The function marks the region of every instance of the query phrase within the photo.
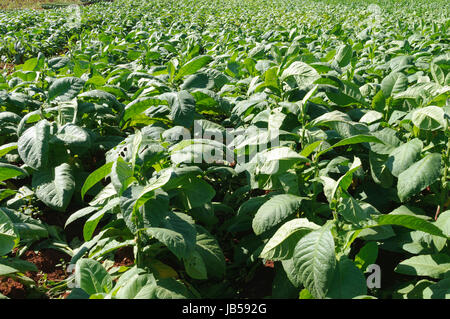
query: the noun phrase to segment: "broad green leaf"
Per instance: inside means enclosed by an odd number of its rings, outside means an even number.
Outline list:
[[[80,94],[78,97],[79,99],[88,100],[93,102],[97,102],[99,104],[106,104],[110,107],[114,109],[118,112],[123,112],[124,106],[122,103],[120,103],[114,95],[108,92],[101,90],[92,90]]]
[[[327,97],[333,102],[340,106],[346,106],[352,104],[360,104],[368,107],[368,103],[364,99],[362,95],[358,86],[352,82],[344,80],[342,80],[339,89],[335,89],[326,91]]]
[[[207,270],[205,262],[199,252],[195,250],[192,250],[188,256],[184,258],[184,263],[186,271],[186,272],[191,278],[199,280],[207,279]]]
[[[59,211],[65,211],[70,202],[75,189],[75,180],[72,174],[72,170],[69,164],[64,163],[56,167],[43,169],[34,173],[32,181],[32,186],[36,189],[35,193],[38,198],[48,206]]]
[[[374,241],[370,241],[361,248],[355,257],[355,262],[356,266],[362,270],[364,272],[368,266],[375,263],[377,259],[378,255],[378,246],[376,242]]]
[[[408,80],[406,76],[402,73],[398,72],[392,72],[382,80],[381,85],[381,89],[383,93],[386,98],[392,95],[402,92],[407,88],[408,84]]]
[[[61,78],[57,79],[50,85],[48,93],[48,97],[49,101],[55,100],[60,102],[67,101],[71,100],[77,96],[79,92],[84,88],[85,81],[79,78],[73,77],[67,77],[65,78]]]
[[[184,208],[188,210],[194,208],[202,206],[206,203],[210,202],[214,197],[216,193],[213,187],[208,184],[207,182],[202,179],[197,178],[193,178],[186,181],[185,185],[181,185],[178,189],[177,200]]]
[[[198,56],[189,61],[181,67],[176,76],[175,75],[175,80],[181,79],[183,77],[194,73],[201,69],[203,67],[210,63],[213,59],[211,56],[204,55],[202,56]]]
[[[15,246],[19,240],[19,236],[12,222],[8,216],[0,208],[0,256],[8,254]]]
[[[61,141],[66,145],[70,147],[90,148],[91,144],[91,138],[87,130],[83,128],[73,124],[66,124],[59,129],[56,138]]]
[[[351,137],[343,139],[337,143],[326,149],[320,152],[319,152],[317,156],[320,156],[337,147],[342,146],[357,144],[366,142],[375,143],[379,143],[384,144],[381,140],[374,136],[370,135],[356,135]]]
[[[127,120],[132,118],[136,115],[140,114],[145,111],[151,107],[168,104],[167,103],[166,101],[151,97],[143,97],[135,100],[129,103],[125,108],[124,113],[122,117],[122,123],[126,122]]]
[[[225,258],[217,240],[207,231],[202,226],[196,225],[197,232],[196,241],[196,250],[203,260],[205,264],[207,272],[209,278],[213,277],[220,278],[224,276],[226,268]]]
[[[345,191],[348,189],[351,184],[353,180],[353,176],[354,172],[358,170],[362,165],[361,160],[357,157],[355,157],[353,162],[348,171],[338,179],[331,193],[331,198],[332,200],[335,196],[339,188]]]
[[[436,181],[440,177],[441,163],[441,155],[437,153],[433,153],[428,155],[412,165],[398,176],[397,192],[401,202],[404,202],[412,196],[415,195]]]
[[[28,176],[27,172],[23,169],[14,165],[3,163],[0,162],[0,182],[13,178],[21,176]]]
[[[357,200],[356,200],[351,196],[340,198],[340,202],[337,209],[338,213],[342,215],[344,219],[353,224],[358,225],[367,220],[369,216],[365,210],[361,207]]]
[[[259,235],[271,229],[284,221],[291,216],[300,209],[301,203],[305,198],[293,195],[287,194],[280,195],[276,195],[262,205],[258,210],[252,222],[252,227],[256,235]]]
[[[291,258],[292,259],[282,260],[281,259],[281,263],[285,272],[287,277],[292,284],[293,285],[298,288],[302,286],[302,280],[300,274],[294,264],[294,260]]]
[[[194,226],[173,212],[167,212],[165,217],[159,221],[159,223],[154,222],[153,224],[156,224],[156,227],[150,227],[145,229],[147,233],[155,238],[166,246],[173,254],[179,258],[186,258],[195,249],[196,237],[196,230]]]
[[[432,62],[430,65],[430,70],[433,78],[435,82],[441,85],[444,85],[445,81],[445,74],[441,67],[438,65]]]
[[[283,260],[292,258],[295,246],[302,237],[313,230],[320,228],[319,226],[314,223],[310,222],[305,218],[298,218],[287,222],[281,226],[269,240],[264,247],[260,255],[261,258],[272,260]]]
[[[123,189],[123,188],[128,186],[128,182],[133,176],[133,172],[129,164],[124,161],[122,157],[118,157],[118,158],[113,164],[110,175],[111,179],[111,182],[116,190],[116,191],[120,196]]]
[[[423,290],[422,295],[423,299],[450,299],[450,278],[446,278],[446,279],[441,280],[438,282],[427,287]]]
[[[325,298],[332,281],[336,265],[335,246],[333,236],[330,229],[330,224],[326,224],[319,229],[311,232],[302,238],[296,245],[293,257],[294,266],[297,271],[301,282],[308,291],[316,298]]]
[[[443,234],[449,238],[450,236],[450,210],[447,210],[447,211],[440,213],[437,220],[436,219],[435,225],[441,229]],[[433,236],[432,240],[434,244],[438,251],[441,251],[444,247],[448,239],[437,236]]]
[[[147,274],[143,274],[139,275],[137,274],[132,277],[128,279],[125,283],[118,291],[115,296],[116,298],[121,299],[151,299],[155,293],[156,283],[155,279],[153,275]]]
[[[388,158],[386,162],[386,166],[391,172],[393,176],[397,177],[404,171],[410,167],[416,160],[419,156],[422,150],[423,146],[423,142],[416,138],[396,148],[390,153]]]
[[[188,246],[189,246],[182,234],[174,230],[170,229],[162,228],[152,227],[146,229],[147,233],[148,234],[167,246],[169,250],[173,252],[178,258],[182,258],[187,256],[191,250]]]
[[[434,131],[435,130],[441,130],[441,129],[445,131],[447,128],[447,122],[445,118],[445,113],[442,107],[431,105],[426,107],[417,109],[413,111],[412,115],[411,120],[415,126],[421,129]]]
[[[18,152],[20,156],[24,163],[33,168],[37,170],[43,168],[44,168],[48,165],[49,157],[50,124],[47,120],[42,120],[35,125],[29,128],[19,137],[18,144]]]
[[[393,176],[390,172],[386,165],[386,162],[388,158],[388,155],[379,154],[371,151],[369,153],[369,158],[371,174],[373,181],[379,185],[384,188],[390,188],[393,184],[393,180],[394,180]]]
[[[184,284],[179,281],[172,278],[168,278],[164,279],[158,279],[154,294],[154,298],[159,299],[184,299],[188,298],[192,299],[193,297],[192,293],[190,293]]]
[[[103,266],[98,262],[94,260],[90,259],[82,258],[77,261],[75,268],[75,279],[80,288],[84,290],[87,294],[91,295],[99,293],[107,293],[111,290],[113,286],[113,282],[111,277]]]
[[[11,143],[5,144],[0,146],[0,157],[1,157],[18,148],[17,143],[13,142],[15,143]]]
[[[295,61],[286,68],[281,75],[280,80],[284,80],[291,76],[294,77],[299,87],[303,87],[311,84],[320,77],[319,73],[312,67],[306,63],[299,61]]]
[[[441,229],[436,226],[432,223],[427,221],[422,218],[410,215],[396,214],[386,214],[384,215],[379,215],[374,218],[378,226],[379,225],[396,225],[405,227],[410,229],[422,231],[436,236],[442,237],[446,238],[446,235],[442,233]]]
[[[99,210],[88,219],[85,224],[83,228],[83,235],[84,239],[86,242],[90,240],[98,224],[105,214],[109,211],[113,209],[117,206],[118,206],[120,202],[120,198],[115,198],[111,200],[103,208]]]
[[[343,67],[347,66],[350,62],[353,53],[351,45],[344,45],[339,47],[336,54],[334,58],[337,63],[340,66],[338,67]]]
[[[89,189],[104,178],[109,175],[114,162],[110,162],[105,164],[90,174],[84,183],[82,188],[81,191],[81,197],[84,198],[84,196]]]
[[[187,92],[188,91],[182,90],[184,91],[167,93],[159,96],[160,99],[167,100],[170,107],[171,111],[170,115],[172,120],[175,125],[180,125],[189,128],[193,125],[195,110],[195,100],[192,95]]]
[[[450,256],[443,254],[436,254],[432,255],[421,255],[412,257],[403,261],[396,266],[395,271],[402,274],[416,276],[425,276],[437,279],[442,279],[450,274]]]
[[[20,273],[24,273],[27,271],[33,271],[37,272],[39,271],[35,264],[18,258],[0,258],[0,276],[3,276],[12,274],[20,272]]]
[[[344,254],[339,260],[336,265],[334,272],[333,279],[330,284],[329,289],[326,296],[333,299],[348,299],[367,294],[367,289],[366,280],[361,270],[356,266],[354,262],[349,259]]]
[[[84,208],[83,208],[70,215],[70,216],[67,220],[64,227],[66,228],[68,225],[77,220],[91,214],[99,209],[97,208],[99,207],[89,206]]]
[[[316,141],[310,144],[305,146],[300,153],[301,156],[307,157],[319,147],[324,141],[322,140],[318,140],[320,141]]]

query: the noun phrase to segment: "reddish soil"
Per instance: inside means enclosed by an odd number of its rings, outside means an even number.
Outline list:
[[[39,272],[27,272],[26,275],[31,278],[37,283],[45,274],[47,280],[56,281],[62,281],[68,276],[65,269],[57,265],[61,264],[61,259],[68,263],[70,260],[70,256],[62,252],[52,249],[44,249],[36,254],[34,251],[27,251],[21,258],[35,264],[39,270]]]
[[[39,271],[37,272],[26,272],[25,275],[34,280],[37,284],[44,279],[51,281],[63,281],[68,275],[65,270],[60,265],[62,260],[69,262],[71,257],[62,252],[52,249],[44,249],[36,253],[33,251],[26,251],[21,258],[22,259],[35,264]],[[12,299],[25,299],[28,295],[27,287],[21,283],[11,278],[0,277],[0,293]],[[17,250],[12,253],[16,254]],[[47,278],[44,278],[45,274]]]
[[[114,266],[118,267],[123,266],[130,266],[134,264],[134,256],[133,249],[131,246],[127,246],[118,249],[115,254],[115,261]]]
[[[12,299],[23,299],[27,296],[26,287],[21,283],[16,281],[11,278],[4,278],[0,277],[0,293]]]
[[[14,70],[14,64],[0,62],[0,71],[2,70],[6,70],[7,74],[11,74]]]

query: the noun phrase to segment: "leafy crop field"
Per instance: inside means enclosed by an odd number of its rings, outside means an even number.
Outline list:
[[[42,5],[67,4],[80,4],[83,2],[80,0],[2,0],[0,3],[0,9],[43,9]]]
[[[436,299],[450,298],[450,106],[449,101],[450,79],[449,2],[441,0],[430,1],[384,0],[380,1],[296,0],[118,0],[90,5],[43,10],[0,10],[0,298],[279,298],[300,299],[323,298]]]

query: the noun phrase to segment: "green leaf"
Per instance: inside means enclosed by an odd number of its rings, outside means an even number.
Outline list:
[[[184,90],[183,91],[177,92],[166,93],[159,96],[160,99],[167,100],[171,110],[170,116],[174,124],[175,125],[185,126],[183,127],[189,128],[193,125],[195,110],[195,100],[191,94]]]
[[[91,295],[99,293],[107,293],[111,290],[113,286],[113,282],[111,277],[103,266],[98,262],[94,260],[90,259],[82,258],[77,261],[75,268],[75,279],[80,288],[84,290],[87,294]]]
[[[419,156],[422,150],[423,146],[423,142],[416,138],[396,148],[390,153],[388,158],[386,162],[386,166],[391,172],[393,176],[397,177],[404,171],[410,167],[416,160]]]
[[[443,86],[445,83],[445,74],[441,67],[433,62],[430,65],[430,70],[433,78],[435,82]]]
[[[293,257],[294,266],[298,273],[301,282],[305,288],[309,290],[314,297],[322,299],[326,296],[331,283],[336,265],[335,246],[333,236],[330,230],[331,224],[326,224],[319,229],[311,232],[302,238],[296,245]]]
[[[187,181],[177,189],[178,191],[177,199],[184,208],[188,210],[198,207],[202,206],[206,203],[210,202],[214,197],[216,193],[213,187],[203,180],[198,178],[192,178]]]
[[[289,77],[294,77],[299,87],[303,87],[311,84],[320,77],[319,73],[312,67],[306,63],[299,61],[295,61],[288,66],[282,73],[280,79],[285,81]]]
[[[157,227],[146,228],[146,232],[165,245],[173,254],[179,258],[187,258],[195,248],[196,238],[196,231],[194,226],[174,213],[168,212],[166,216]]]
[[[364,99],[362,95],[358,86],[352,82],[344,80],[341,80],[339,89],[326,90],[327,97],[333,102],[340,106],[345,106],[356,103],[361,104],[368,107],[368,103]]]
[[[101,90],[92,90],[83,93],[79,95],[78,96],[79,99],[83,99],[95,102],[99,104],[106,104],[110,107],[114,109],[118,112],[123,112],[124,108],[124,105],[118,101],[114,94]]]
[[[425,288],[422,293],[423,299],[450,299],[450,278],[447,278]]]
[[[203,67],[210,63],[213,59],[211,56],[204,55],[202,56],[198,56],[192,59],[182,66],[175,77],[174,81],[175,80],[181,79],[183,77],[194,73],[201,69]]]
[[[151,97],[143,97],[135,100],[129,103],[125,108],[124,113],[122,117],[122,124],[128,120],[154,106],[165,105],[168,103],[166,101]]]
[[[386,98],[391,96],[392,95],[405,91],[408,85],[408,79],[403,73],[397,72],[392,72],[382,80],[381,85],[381,89],[383,93]]]
[[[320,140],[319,140],[305,146],[300,153],[301,156],[307,157],[323,143],[326,141]]]
[[[406,170],[399,174],[397,188],[397,193],[402,203],[412,196],[415,195],[436,181],[440,177],[441,161],[441,155],[437,153],[432,153],[412,165]]]
[[[65,228],[70,224],[75,221],[81,218],[93,213],[94,211],[98,210],[98,207],[89,206],[84,208],[83,208],[70,215],[70,216],[67,220],[64,227]]]
[[[69,123],[61,127],[58,131],[56,138],[62,142],[66,145],[70,147],[75,147],[90,148],[91,144],[91,138],[89,134],[85,129],[73,124]]]
[[[405,227],[410,229],[422,231],[436,236],[442,237],[446,238],[446,235],[442,233],[441,229],[434,225],[433,223],[429,222],[422,218],[410,215],[398,214],[388,214],[384,215],[380,215],[373,217],[377,224],[377,226],[382,225],[396,225]]]
[[[0,208],[0,256],[8,254],[15,246],[19,241],[19,236],[12,222],[6,213],[4,213]]]
[[[303,236],[316,229],[321,228],[317,224],[310,222],[305,218],[298,218],[287,222],[281,226],[269,240],[264,247],[260,255],[261,258],[272,260],[283,260],[292,258],[296,244]]]
[[[192,293],[189,292],[184,284],[172,278],[167,278],[165,279],[158,279],[154,294],[154,298],[161,299],[184,299],[188,298],[193,299]]]
[[[155,279],[153,275],[147,274],[142,274],[140,275],[136,274],[128,279],[124,284],[118,291],[115,296],[116,298],[121,299],[151,299],[155,293],[156,283]]]
[[[336,54],[334,58],[337,63],[341,68],[346,66],[349,64],[352,57],[353,53],[351,45],[344,45],[339,47]]]
[[[28,175],[26,171],[14,165],[3,163],[0,162],[0,182],[13,178],[21,176],[26,176]]]
[[[112,183],[117,193],[121,195],[122,190],[128,186],[128,181],[133,177],[133,173],[132,169],[129,164],[124,161],[122,157],[118,157],[116,161],[113,164],[110,175],[111,179],[111,183]]]
[[[203,260],[206,267],[208,278],[214,277],[219,278],[223,277],[226,269],[226,265],[225,258],[217,240],[207,231],[202,226],[196,225],[197,234],[196,239],[196,250]]]
[[[39,271],[35,264],[26,261],[18,258],[0,258],[0,276],[3,276],[12,274],[17,273],[19,272],[24,273],[27,271]]]
[[[90,240],[91,240],[93,234],[98,224],[103,217],[107,212],[111,210],[115,207],[119,205],[120,201],[120,199],[119,198],[115,198],[111,200],[104,207],[89,218],[86,222],[83,228],[83,235],[84,239],[86,242]]]
[[[421,255],[412,257],[399,263],[395,269],[396,272],[407,275],[418,276],[425,276],[437,279],[441,279],[448,276],[450,273],[450,256],[443,254],[435,254],[433,255]]]
[[[83,88],[85,83],[85,81],[79,78],[73,77],[68,77],[64,78],[60,78],[55,80],[50,86],[48,92],[48,97],[49,101],[55,100],[60,102],[67,101],[74,99]]]
[[[429,130],[433,131],[441,129],[445,131],[447,128],[447,122],[445,118],[445,113],[442,107],[431,105],[423,108],[415,109],[412,114],[411,120],[415,126],[421,129],[425,130]]]
[[[393,176],[390,172],[386,165],[386,160],[387,162],[388,156],[386,155],[380,154],[370,151],[369,154],[369,160],[370,164],[371,176],[374,182],[378,184],[384,188],[390,188],[393,183]]]
[[[370,135],[356,135],[351,137],[343,139],[337,143],[326,149],[320,152],[319,152],[317,156],[320,156],[337,147],[356,144],[367,142],[374,143],[379,143],[384,144],[381,140],[374,136]]]
[[[19,137],[18,144],[18,152],[20,156],[24,163],[36,170],[44,168],[48,165],[49,157],[50,124],[47,120],[42,120],[35,125],[29,128]]]
[[[353,224],[359,225],[363,222],[369,218],[368,214],[352,196],[348,196],[340,199],[340,202],[337,209],[338,213],[342,215],[344,219]]]
[[[348,299],[367,294],[367,289],[366,280],[361,270],[349,259],[344,255],[339,260],[336,265],[334,273],[333,278],[326,296],[333,299]]]
[[[445,236],[450,237],[450,210],[447,210],[447,211],[440,213],[438,218],[435,223],[436,226],[440,228]],[[438,251],[441,251],[444,247],[447,241],[447,239],[437,236],[433,236],[432,240],[434,244]]]
[[[204,261],[202,257],[199,253],[198,251],[194,250],[188,256],[184,258],[184,263],[186,271],[186,272],[191,278],[199,280],[207,279],[207,269]]]
[[[0,157],[1,157],[18,148],[17,143],[9,143],[0,146]]]
[[[378,255],[378,246],[376,242],[374,241],[370,241],[361,248],[355,257],[355,262],[356,266],[362,270],[364,272],[368,266],[375,263],[377,259]]]
[[[254,231],[257,236],[271,229],[284,221],[289,217],[299,210],[302,202],[305,198],[289,194],[284,194],[280,195],[275,195],[261,206],[258,210],[252,222],[252,226]]]
[[[83,200],[84,196],[89,189],[104,178],[109,175],[114,162],[110,162],[105,164],[90,174],[84,183],[81,190],[81,196]]]
[[[75,189],[75,180],[72,174],[72,170],[69,164],[64,163],[56,167],[43,169],[34,173],[32,180],[32,184],[33,188],[36,188],[35,193],[38,198],[48,206],[59,211],[65,211],[70,202]]]

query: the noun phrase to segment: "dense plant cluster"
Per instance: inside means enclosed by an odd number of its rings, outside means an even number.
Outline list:
[[[370,4],[365,1],[227,0],[119,0],[82,7],[80,19],[74,22],[72,10],[0,11],[0,65],[7,66],[0,75],[0,276],[12,278],[32,287],[36,284],[25,275],[36,268],[19,257],[29,250],[56,249],[68,254],[75,274],[43,289],[50,297],[67,292],[69,298],[242,298],[246,297],[305,298],[447,298],[450,294],[450,207],[449,3],[440,0],[422,2],[385,0]],[[132,265],[114,265],[115,253],[125,247],[133,248]],[[381,285],[366,286],[372,263],[381,268]],[[63,219],[63,224],[46,222],[54,218]]]

